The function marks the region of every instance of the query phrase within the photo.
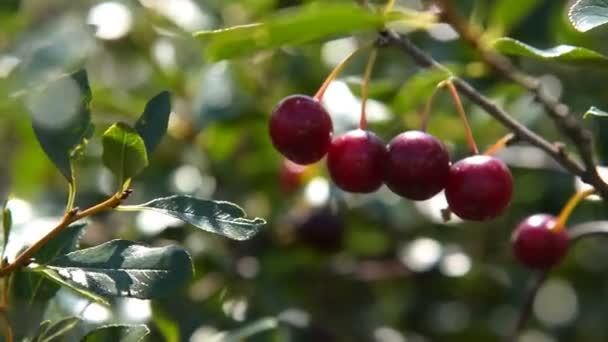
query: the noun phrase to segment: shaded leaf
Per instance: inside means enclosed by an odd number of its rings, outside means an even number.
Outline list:
[[[126,210],[151,210],[165,214],[174,217],[206,231],[219,234],[235,240],[247,240],[254,236],[266,222],[262,218],[247,219],[244,210],[235,204],[223,201],[204,200],[189,196],[183,195],[177,195],[168,197],[155,199],[144,204],[127,206],[120,206],[119,209]]]
[[[40,342],[55,342],[64,340],[62,337],[76,327],[80,320],[78,317],[67,317],[49,326],[39,338]]]
[[[379,13],[373,13],[354,4],[312,3],[297,7],[293,7],[282,11],[272,16],[262,23],[258,23],[233,27],[212,31],[205,31],[194,33],[195,37],[201,40],[209,40],[206,50],[206,55],[209,59],[214,61],[242,56],[261,50],[277,48],[287,44],[294,45],[331,38],[338,36],[350,35],[354,32],[368,30],[380,29],[385,21],[385,17]]]
[[[26,299],[28,303],[47,301],[55,295],[60,286],[55,283],[50,281],[40,274],[35,272],[19,272],[14,275],[13,286],[16,297]],[[76,223],[67,227],[35,253],[33,257],[36,263],[41,264],[49,262],[56,257],[73,251],[78,248],[78,243],[86,226],[86,223]]]
[[[584,32],[588,31],[596,27],[608,23],[608,0],[579,0],[573,5],[572,5],[568,13],[568,18],[576,30]]]
[[[494,2],[492,10],[489,16],[489,22],[492,29],[502,33],[509,31],[509,29],[516,25],[520,22],[529,14],[543,2],[536,0],[524,0],[516,1],[515,5],[513,0],[499,0]]]
[[[185,284],[192,277],[192,262],[187,252],[180,247],[172,246],[154,248],[143,246],[127,240],[113,240],[97,246],[73,252],[55,259],[49,263],[45,267],[56,272],[57,276],[75,287],[84,289],[102,296],[109,296],[130,297],[146,299],[167,295],[173,290]]]
[[[148,164],[147,154],[145,144],[141,136],[131,127],[123,123],[116,123],[110,127],[104,132],[102,141],[103,147],[103,154],[102,158],[105,166],[109,168],[118,179],[120,185],[128,184],[129,180],[143,170]]]
[[[82,150],[82,146],[86,144],[87,138],[91,136],[93,129],[89,107],[91,99],[91,92],[86,71],[81,70],[68,76],[59,79],[51,83],[41,92],[33,94],[28,101],[28,106],[32,119],[33,130],[42,148],[50,159],[70,183],[73,183],[72,160],[76,150]]]
[[[83,297],[106,306],[109,306],[110,304],[106,299],[92,292],[87,289],[79,287],[61,277],[56,271],[45,267],[46,266],[40,266],[33,268],[25,268],[24,271],[35,272],[44,277],[48,280],[52,282],[59,287],[64,287],[70,290]],[[18,272],[15,276],[19,276]]]
[[[567,45],[561,45],[547,49],[538,49],[514,39],[505,37],[499,39],[494,42],[494,48],[503,54],[527,57],[550,61],[588,63],[608,63],[608,57],[589,49]]]
[[[81,342],[104,342],[108,341],[123,342],[138,342],[143,340],[150,332],[146,325],[141,324],[139,325],[109,325],[103,326],[91,331],[81,339]]]
[[[31,339],[32,342],[40,342],[45,333],[51,325],[51,321],[49,320],[45,320],[40,323],[40,324],[38,328],[34,334]]]
[[[608,112],[603,111],[601,110],[596,107],[592,106],[583,114],[583,119],[587,118],[589,116],[608,117]]]
[[[143,113],[136,123],[135,128],[139,135],[143,138],[148,156],[149,156],[160,142],[167,130],[169,118],[171,111],[171,104],[170,93],[165,90],[150,100],[146,105]]]
[[[7,200],[4,204],[2,211],[2,215],[3,233],[2,237],[3,239],[1,243],[2,243],[1,257],[4,257],[4,252],[6,248],[9,238],[10,233],[13,223],[11,210],[7,207],[8,202]]]

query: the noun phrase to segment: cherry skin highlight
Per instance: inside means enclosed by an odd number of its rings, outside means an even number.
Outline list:
[[[469,220],[482,221],[494,218],[501,214],[508,206],[512,197],[513,185],[512,176],[507,166],[500,160],[490,156],[476,155],[463,159],[451,166],[445,193],[451,211],[461,218]]]
[[[329,173],[334,183],[340,188],[346,191],[360,193],[370,193],[375,191],[383,184],[384,172],[388,157],[388,153],[386,147],[380,138],[378,138],[373,132],[356,129],[348,132],[332,141],[328,151],[327,162]]]
[[[547,269],[559,263],[567,253],[569,244],[568,232],[564,229],[557,231],[553,228],[556,221],[554,216],[546,214],[537,214],[524,219],[517,227],[512,236],[512,247],[515,257],[524,265],[532,269]]]
[[[303,165],[315,163],[325,156],[330,143],[333,131],[332,121],[328,113],[316,99],[305,95],[293,95],[283,99],[272,112],[269,124],[270,137],[275,148],[288,159],[295,163]]]
[[[403,197],[414,200],[426,200],[443,190],[447,182],[450,171],[450,161],[448,153],[441,142],[431,135],[420,131],[407,131],[395,137],[388,145],[388,162],[386,166],[385,183],[395,193]]]

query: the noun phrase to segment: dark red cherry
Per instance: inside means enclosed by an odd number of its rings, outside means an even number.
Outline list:
[[[305,95],[293,95],[283,99],[272,112],[269,125],[270,135],[274,147],[287,158],[295,163],[304,165],[316,162],[325,156],[330,143],[333,130],[332,122],[328,113],[316,99]]]
[[[395,137],[388,145],[388,160],[385,173],[385,182],[392,191],[401,196],[414,200],[427,200],[445,188],[450,171],[450,163],[449,156],[442,143],[431,135],[420,131],[407,131]]]
[[[339,250],[342,245],[345,227],[343,219],[329,208],[325,207],[312,211],[308,216],[298,223],[296,233],[299,240],[305,244],[322,251],[334,251]]]
[[[537,214],[529,217],[522,221],[517,227],[512,236],[512,247],[515,257],[523,264],[532,269],[546,269],[559,263],[566,254],[569,246],[569,238],[566,229],[554,230],[554,226],[556,219],[554,216],[546,214]]]
[[[475,155],[459,161],[451,166],[445,193],[451,211],[463,219],[480,221],[492,219],[501,214],[509,204],[512,196],[513,184],[512,176],[507,166],[500,160],[490,156],[480,155]]]
[[[384,172],[388,157],[388,153],[385,145],[373,132],[356,129],[348,132],[332,141],[328,151],[327,163],[329,172],[332,180],[338,187],[346,191],[360,193],[369,193],[378,189],[383,184]]]

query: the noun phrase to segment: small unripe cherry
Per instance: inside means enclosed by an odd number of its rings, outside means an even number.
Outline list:
[[[443,190],[447,182],[450,171],[450,161],[448,153],[441,142],[429,134],[419,131],[407,131],[395,137],[388,145],[388,160],[385,175],[385,183],[395,194],[414,200],[426,200]]]
[[[348,132],[332,141],[328,151],[327,162],[328,168],[331,178],[336,185],[343,190],[351,192],[362,193],[369,193],[375,191],[383,184],[384,172],[388,158],[388,154],[385,144],[373,132],[357,129]]]
[[[314,98],[304,95],[293,95],[285,98],[276,106],[271,115],[269,125],[270,137],[275,148],[284,156],[295,163],[303,165],[314,163],[324,157],[331,142],[333,128],[330,116],[320,103]]]
[[[475,155],[461,160],[451,166],[445,193],[451,211],[463,219],[481,221],[488,220],[496,217],[502,213],[510,203],[513,189],[513,183],[512,176],[508,168],[503,162],[496,158],[484,155]]]
[[[515,256],[521,263],[532,269],[547,269],[559,263],[567,253],[569,244],[569,238],[566,229],[555,229],[556,217],[546,214],[535,214],[523,220],[517,227],[512,236],[512,249]]]

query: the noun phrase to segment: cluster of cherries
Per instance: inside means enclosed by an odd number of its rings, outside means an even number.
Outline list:
[[[303,165],[317,162],[327,155],[327,167],[332,181],[342,190],[355,193],[368,193],[376,191],[383,184],[400,196],[413,200],[426,200],[445,189],[445,194],[452,212],[464,219],[481,221],[490,219],[500,215],[511,201],[513,183],[510,171],[501,160],[485,155],[474,155],[451,165],[449,155],[442,143],[430,134],[420,131],[407,131],[396,136],[386,145],[374,132],[358,128],[332,140],[333,126],[330,116],[317,99],[303,95],[293,95],[282,100],[273,111],[270,121],[270,135],[274,147],[290,161]]]
[[[280,101],[271,114],[269,128],[272,144],[286,159],[296,164],[305,165],[316,163],[327,155],[327,167],[331,178],[335,185],[345,191],[356,193],[370,193],[376,191],[384,184],[393,192],[405,198],[418,201],[429,199],[443,190],[451,212],[466,220],[485,221],[499,216],[509,205],[513,190],[513,180],[510,170],[502,161],[492,156],[494,150],[504,145],[505,141],[499,142],[484,154],[478,153],[460,101],[454,86],[447,82],[464,124],[472,155],[452,164],[448,152],[440,141],[424,131],[406,131],[396,136],[386,145],[375,133],[366,129],[365,112],[365,96],[362,96],[361,124],[359,128],[334,138],[331,117],[320,102],[324,90],[343,65],[345,61],[328,78],[315,97],[304,95],[291,95]],[[592,192],[576,194],[557,217],[546,214],[537,214],[524,219],[512,234],[512,246],[514,255],[523,264],[532,269],[546,269],[558,264],[566,254],[569,246],[569,237],[564,225],[574,206]],[[364,82],[364,88],[369,75],[368,68]]]

